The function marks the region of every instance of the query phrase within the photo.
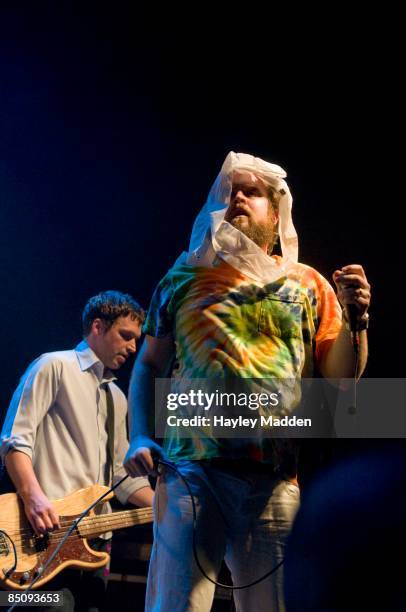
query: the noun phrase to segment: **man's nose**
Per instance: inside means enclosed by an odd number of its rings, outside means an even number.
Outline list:
[[[234,202],[238,202],[245,201],[246,199],[246,197],[242,190],[238,190],[235,194],[233,200]]]
[[[127,348],[130,353],[135,353],[136,351],[136,341],[137,340],[133,339],[128,343]]]

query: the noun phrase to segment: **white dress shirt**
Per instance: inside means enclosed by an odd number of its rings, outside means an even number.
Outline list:
[[[128,448],[126,424],[127,402],[124,394],[113,381],[114,377],[110,371],[105,372],[104,366],[86,342],[82,341],[74,350],[48,353],[42,355],[32,363],[22,377],[11,401],[2,430],[0,452],[3,458],[11,448],[26,453],[31,458],[35,473],[44,492],[50,500],[61,498],[76,490],[96,483],[106,485],[116,482],[126,474],[122,463]],[[106,383],[110,387],[114,404],[114,465],[111,471],[107,440],[107,412]],[[126,503],[130,493],[149,485],[148,478],[129,478],[114,491],[122,503]]]

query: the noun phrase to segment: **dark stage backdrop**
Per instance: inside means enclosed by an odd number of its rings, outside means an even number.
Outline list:
[[[300,260],[315,267],[330,279],[335,268],[355,261],[364,264],[373,288],[370,341],[371,357],[366,375],[373,377],[403,376],[400,276],[400,192],[394,185],[395,152],[389,137],[397,132],[397,82],[392,60],[396,55],[396,35],[391,40],[384,57],[370,24],[336,15],[333,23],[326,18],[325,27],[301,30],[288,22],[236,14],[224,28],[214,11],[183,13],[184,25],[171,13],[142,15],[132,2],[108,3],[29,2],[2,4],[0,24],[0,307],[2,327],[0,407],[4,413],[20,375],[33,358],[43,352],[73,347],[80,338],[80,313],[87,298],[101,290],[112,288],[131,293],[146,307],[156,284],[187,243],[192,223],[228,150],[249,152],[284,166],[294,198],[294,220],[300,237]],[[120,374],[120,384],[126,391],[130,367]]]

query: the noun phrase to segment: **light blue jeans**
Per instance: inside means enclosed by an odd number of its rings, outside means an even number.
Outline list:
[[[196,501],[197,511],[197,531],[196,536],[198,557],[207,574],[213,579],[217,579],[223,558],[230,568],[234,586],[250,583],[269,571],[282,560],[286,540],[299,504],[299,488],[288,481],[277,479],[268,474],[249,472],[238,474],[231,470],[211,466],[210,462],[182,461],[175,465],[189,482]],[[155,517],[154,530],[154,541],[149,570],[146,599],[146,612],[203,612],[211,610],[215,586],[202,575],[194,559],[192,546],[193,518],[191,500],[184,483],[170,468],[165,468],[157,483],[154,506]],[[234,598],[237,612],[284,612],[282,565],[272,576],[250,588],[234,591]]]

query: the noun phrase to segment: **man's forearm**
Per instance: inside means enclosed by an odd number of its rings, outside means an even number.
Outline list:
[[[152,437],[154,429],[154,411],[155,377],[168,376],[174,353],[174,344],[172,336],[168,335],[162,338],[156,338],[147,336],[136,361],[130,382],[129,393],[129,419],[130,441],[134,440],[137,437]]]
[[[24,507],[26,515],[37,535],[46,533],[48,531],[60,527],[59,517],[52,504],[44,493],[35,475],[30,457],[23,452],[11,450],[6,456],[5,461],[8,473],[16,487],[17,491],[24,503]]]
[[[42,492],[40,485],[34,471],[30,457],[25,453],[15,450],[10,450],[5,457],[5,462],[8,473],[15,486],[18,493],[23,499],[33,494],[33,493]]]
[[[132,493],[129,497],[127,501],[132,504],[136,506],[143,507],[148,507],[152,506],[154,494],[154,492],[150,487],[146,486]]]
[[[154,380],[155,372],[153,367],[140,361],[135,367],[130,381],[129,394],[129,428],[130,440],[137,436],[143,436],[150,437],[152,434],[151,420],[150,416],[152,409],[154,398]]]
[[[356,374],[357,380],[361,376],[366,366],[368,355],[368,343],[366,330],[359,332],[359,348],[357,372],[355,372],[356,364],[356,355],[353,347],[351,335],[344,325],[341,330],[335,341],[330,348],[321,367],[321,372],[325,378],[353,378]]]
[[[135,365],[130,383],[129,402],[129,425],[130,435],[129,448],[123,464],[128,474],[133,477],[149,475],[157,475],[154,456],[163,456],[162,448],[153,440],[154,422],[154,382],[156,377],[168,376],[174,356],[174,344],[172,335],[168,334],[162,338],[157,338],[147,335]]]

